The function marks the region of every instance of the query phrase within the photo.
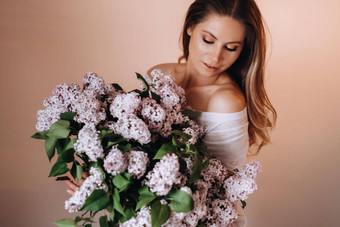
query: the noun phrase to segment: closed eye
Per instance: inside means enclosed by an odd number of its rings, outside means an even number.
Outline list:
[[[233,48],[234,49],[228,48],[226,45],[225,48],[226,49],[229,51],[236,51],[237,49],[237,47]]]
[[[203,40],[205,43],[212,44],[214,42],[210,41],[209,41],[204,38],[203,39]]]

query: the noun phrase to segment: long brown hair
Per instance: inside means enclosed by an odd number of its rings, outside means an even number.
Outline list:
[[[189,47],[190,37],[187,33],[187,29],[196,25],[204,20],[209,14],[214,13],[224,16],[228,16],[242,23],[246,29],[245,39],[242,51],[237,60],[226,70],[229,74],[239,85],[246,97],[249,123],[249,130],[248,128],[250,147],[250,154],[257,154],[262,146],[270,143],[269,131],[275,127],[277,115],[275,110],[267,96],[264,85],[264,78],[266,51],[266,34],[264,26],[264,21],[260,11],[254,0],[197,0],[192,3],[187,12],[181,36],[183,51],[183,55],[179,59],[179,63],[182,59],[187,60],[189,55]]]

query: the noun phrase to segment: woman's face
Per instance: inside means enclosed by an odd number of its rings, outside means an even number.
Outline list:
[[[188,62],[199,74],[208,76],[219,75],[231,66],[238,58],[242,50],[245,37],[245,28],[243,24],[228,16],[222,16],[214,13],[209,15],[200,23],[195,26],[188,29],[187,32],[190,37]]]

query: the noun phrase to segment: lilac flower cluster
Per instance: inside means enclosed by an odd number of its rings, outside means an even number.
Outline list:
[[[161,97],[161,106],[165,112],[165,118],[162,127],[156,132],[159,132],[161,136],[165,137],[169,136],[173,124],[180,124],[184,122],[184,117],[181,111],[184,106],[186,101],[185,96],[184,89],[176,84],[171,76],[163,74],[159,69],[156,69],[151,72],[152,81],[149,77],[148,81],[151,85],[150,90]]]
[[[86,125],[80,130],[78,135],[78,139],[74,145],[74,149],[79,153],[84,153],[88,156],[91,161],[95,161],[99,158],[103,158],[104,156],[104,151],[99,138],[99,132],[98,132],[93,124],[90,124]]]
[[[176,154],[167,154],[158,162],[157,162],[152,171],[149,172],[146,177],[147,179],[145,183],[150,189],[150,191],[155,193],[160,196],[167,195],[171,189],[173,184],[179,184],[180,182],[179,164],[178,157]]]
[[[90,175],[85,180],[78,190],[77,189],[74,193],[69,199],[65,201],[65,209],[69,211],[70,213],[74,212],[78,212],[82,207],[85,201],[91,194],[94,190],[98,189],[102,189],[106,191],[108,190],[107,184],[103,183],[104,178],[104,174],[100,169],[92,167],[90,170]]]
[[[180,213],[172,212],[169,220],[165,224],[164,226],[197,226],[200,221],[207,226],[226,226],[237,219],[238,215],[235,205],[238,201],[246,199],[257,187],[255,181],[256,176],[261,169],[260,163],[255,161],[249,163],[244,167],[234,172],[229,171],[223,166],[219,160],[211,158],[209,167],[204,171],[202,172],[203,178],[195,182],[196,189],[195,193],[187,192],[192,195],[195,205],[193,210],[187,213]]]
[[[127,170],[127,172],[133,174],[134,178],[139,179],[145,174],[146,170],[147,167],[149,163],[149,159],[147,153],[146,153],[142,151],[132,150],[127,153],[123,153],[115,146],[114,146],[104,160],[104,167],[107,172],[111,175],[114,176],[118,174],[122,173]]]
[[[90,72],[85,75],[83,79],[83,92],[77,84],[69,84],[71,85],[63,84],[57,85],[51,96],[45,99],[44,102],[45,110],[39,110],[37,116],[38,121],[37,122],[36,127],[39,132],[48,130],[52,124],[60,119],[60,114],[68,111],[76,113],[75,120],[81,123],[88,124],[93,124],[97,125],[101,121],[105,120],[106,116],[105,109],[106,111],[106,103],[101,103],[101,97],[105,94],[112,99],[117,93],[111,85],[105,83],[103,79],[99,77],[94,73]]]
[[[133,217],[127,221],[124,222],[119,224],[120,227],[134,227],[138,226],[145,227],[150,227],[152,226],[151,221],[151,215],[150,208],[145,206],[144,207],[143,206],[139,212],[138,212],[136,217]]]

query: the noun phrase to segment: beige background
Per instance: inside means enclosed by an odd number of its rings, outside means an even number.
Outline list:
[[[0,210],[0,226],[52,226],[52,222],[67,216],[62,204],[67,197],[65,184],[47,178],[51,166],[44,152],[43,142],[28,138],[35,132],[36,112],[42,105],[43,99],[49,95],[57,83],[80,83],[82,75],[89,71],[95,71],[109,82],[117,82],[129,91],[137,86],[134,72],[144,73],[149,67],[162,62],[175,62],[180,53],[178,39],[185,12],[192,0],[113,0],[101,1],[79,0],[0,0],[0,91],[1,97]],[[317,226],[340,226],[339,211],[340,197],[339,193],[340,154],[339,118],[340,112],[340,70],[339,66],[340,52],[340,0],[281,0],[271,1],[259,0],[258,3],[272,33],[272,52],[268,66],[267,88],[271,99],[278,112],[278,122],[272,145],[266,147],[254,158],[263,162],[263,171],[258,180],[259,190],[249,198],[246,210],[250,227]]]

